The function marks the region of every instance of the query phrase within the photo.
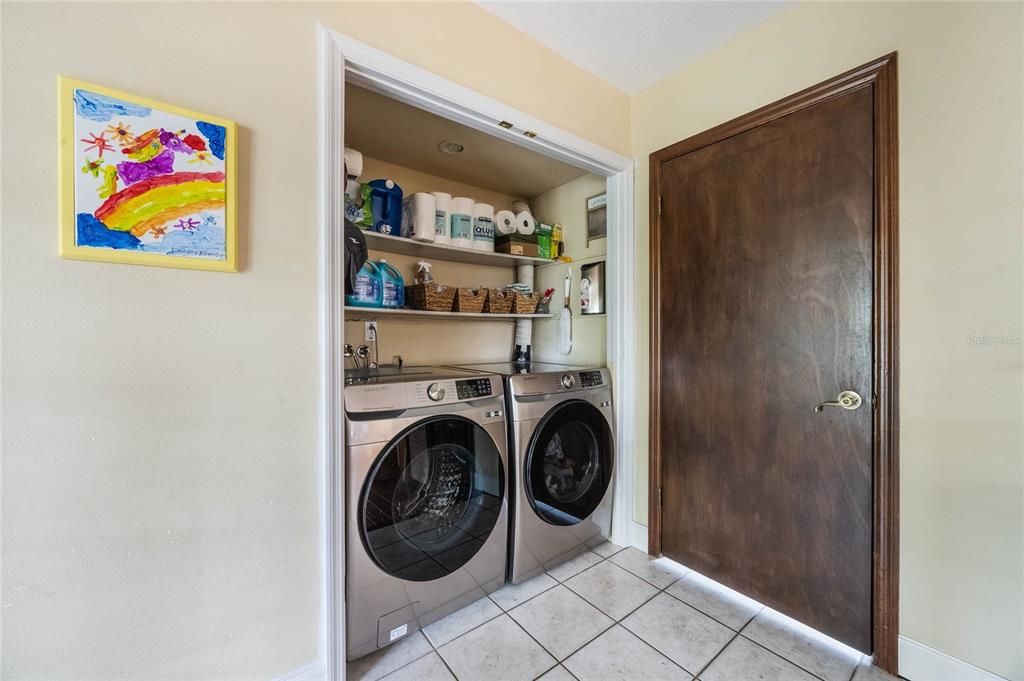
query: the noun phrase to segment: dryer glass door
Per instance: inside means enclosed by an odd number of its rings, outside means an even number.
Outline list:
[[[359,504],[360,535],[367,551],[377,565],[389,574],[411,581],[429,581],[445,576],[465,565],[482,547],[499,519],[504,491],[504,472],[498,447],[488,433],[478,425],[462,417],[444,416],[421,421],[397,436],[378,456],[364,483]]]
[[[535,430],[527,451],[524,475],[526,481],[525,490],[532,507],[541,518],[550,524],[565,526],[576,524],[589,517],[600,504],[612,481],[614,461],[614,440],[608,423],[598,408],[586,401],[572,400],[560,404],[547,413]]]

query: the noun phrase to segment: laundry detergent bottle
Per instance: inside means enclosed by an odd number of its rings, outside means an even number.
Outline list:
[[[404,281],[401,275],[396,268],[389,264],[382,258],[377,264],[381,283],[382,295],[382,306],[386,308],[400,308],[404,306]]]
[[[356,276],[355,286],[353,294],[345,296],[346,305],[360,307],[381,307],[383,303],[383,289],[381,275],[379,267],[371,261],[367,260]]]

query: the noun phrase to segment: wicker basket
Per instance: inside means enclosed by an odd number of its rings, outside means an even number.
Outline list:
[[[455,298],[454,311],[458,312],[473,313],[481,313],[483,309],[488,293],[488,289],[484,288],[477,289],[463,288],[458,288]]]
[[[512,312],[516,314],[534,314],[540,299],[540,294],[536,292],[529,294],[525,294],[516,292],[512,307]]]
[[[428,284],[416,284],[405,288],[407,306],[413,309],[430,311],[447,312],[452,310],[456,289],[442,284],[432,283]]]
[[[493,289],[489,289],[483,310],[485,312],[499,314],[509,314],[514,298],[513,294],[504,291]]]

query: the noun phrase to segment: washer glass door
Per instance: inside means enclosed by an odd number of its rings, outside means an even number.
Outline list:
[[[421,421],[401,433],[377,457],[364,483],[359,503],[360,534],[368,553],[376,564],[387,573],[410,581],[429,581],[445,576],[465,565],[482,547],[498,521],[504,492],[504,472],[498,447],[487,431],[471,421],[458,416],[442,416]]]
[[[591,403],[580,400],[571,400],[560,404],[547,413],[535,430],[528,447],[524,473],[526,494],[537,514],[549,524],[565,526],[577,524],[591,515],[601,502],[612,481],[614,458],[614,442],[610,428],[603,414]]]

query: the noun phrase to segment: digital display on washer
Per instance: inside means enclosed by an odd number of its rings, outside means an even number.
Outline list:
[[[456,386],[458,399],[470,399],[491,396],[492,394],[491,378],[481,378],[479,379],[456,380]]]
[[[581,386],[585,388],[593,387],[602,385],[602,375],[601,371],[581,371],[579,375],[580,375]]]

